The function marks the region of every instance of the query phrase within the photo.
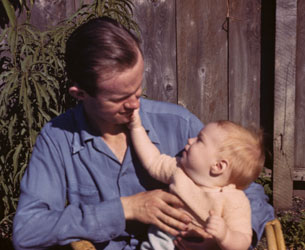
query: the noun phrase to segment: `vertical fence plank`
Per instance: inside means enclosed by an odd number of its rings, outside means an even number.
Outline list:
[[[296,63],[297,67],[296,76],[296,128],[295,139],[295,166],[297,169],[301,169],[305,170],[305,156],[304,152],[305,146],[305,121],[304,117],[305,111],[305,54],[305,46],[304,48],[305,40],[305,1],[298,1],[297,12],[298,15],[297,20],[297,49],[296,56],[297,58]]]
[[[175,17],[175,0],[159,1],[149,1],[135,0],[134,16],[141,29],[145,64],[145,69],[143,85],[144,94],[148,96],[151,99],[160,100],[170,102],[177,103],[177,88],[176,65],[176,40]]]
[[[62,0],[58,0],[50,2],[46,0],[38,0],[40,1],[35,1],[35,3],[33,6],[31,13],[31,24],[40,29],[41,30],[45,30],[49,27],[56,25],[61,20],[65,19],[66,15],[66,1]]]
[[[77,0],[66,0],[65,2],[64,0],[66,7],[66,16],[67,18],[71,16],[73,14],[80,8],[81,8],[81,4],[86,5],[92,4],[93,2],[93,0],[81,0],[83,1]]]
[[[261,47],[260,43],[261,5],[261,0],[228,0],[229,6],[228,18],[229,22],[228,29],[229,27],[229,93],[229,119],[245,126],[259,127],[260,123],[260,51]]]
[[[227,34],[223,27],[226,17],[226,2],[222,0],[208,0],[204,1],[192,0],[185,1],[181,0],[176,0],[177,38],[177,52],[178,74],[178,103],[186,107],[200,118],[205,123],[215,120],[228,118],[227,79]]]
[[[78,1],[74,0],[66,0],[66,7],[65,5],[66,9],[65,7],[66,11],[66,17],[68,17],[72,15],[77,9],[79,7],[78,5]]]
[[[294,130],[295,116],[295,81],[296,41],[297,0],[277,0],[276,12],[275,67],[275,81],[274,112],[274,156],[273,179],[273,203],[276,208],[288,208],[292,206],[293,181],[292,177],[292,173],[294,165]]]

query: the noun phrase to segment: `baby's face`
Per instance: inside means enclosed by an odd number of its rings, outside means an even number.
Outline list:
[[[197,137],[189,139],[184,151],[181,159],[181,163],[187,175],[194,181],[199,184],[204,185],[205,177],[209,177],[210,173],[210,167],[217,163],[218,159],[218,149],[221,142],[222,142],[225,135],[225,131],[215,123],[210,123],[202,129],[199,133]]]

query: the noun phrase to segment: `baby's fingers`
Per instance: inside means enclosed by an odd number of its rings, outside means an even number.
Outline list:
[[[209,216],[213,216],[215,214],[214,210],[209,210]]]

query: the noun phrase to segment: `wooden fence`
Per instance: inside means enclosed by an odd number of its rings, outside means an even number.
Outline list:
[[[266,166],[273,170],[273,203],[276,208],[286,208],[292,206],[293,182],[300,182],[305,190],[305,137],[304,133],[305,123],[305,89],[304,85],[305,75],[305,51],[303,47],[305,40],[305,2],[294,0],[263,1],[257,0],[187,0],[147,1],[137,0],[135,11],[136,18],[142,29],[146,67],[144,83],[149,97],[166,101],[177,102],[195,113],[204,123],[219,119],[227,119],[238,122],[246,126],[263,127],[266,132],[267,147],[274,157],[266,162],[273,165]]]
[[[268,1],[250,0],[134,0],[134,16],[142,32],[142,43],[145,60],[144,91],[149,98],[181,104],[197,115],[204,123],[220,119],[227,119],[238,122],[245,126],[263,127],[266,133],[266,144],[273,156],[267,162],[267,168],[273,170],[273,184],[274,198],[273,203],[276,208],[284,208],[292,206],[293,183],[301,181],[304,187],[305,173],[305,136],[304,132],[305,124],[304,116],[305,112],[305,50],[303,45],[305,41],[305,1],[289,0],[272,0]],[[78,0],[56,1],[49,2],[40,0],[37,9],[33,15],[33,23],[41,27],[51,24],[72,13],[79,5]]]

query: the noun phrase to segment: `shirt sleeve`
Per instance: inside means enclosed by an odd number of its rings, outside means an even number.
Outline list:
[[[189,120],[189,138],[191,138],[196,137],[201,130],[204,126],[202,122],[194,115],[191,112]]]
[[[250,202],[251,210],[251,217],[253,233],[252,240],[252,249],[256,246],[258,242],[261,238],[264,231],[265,224],[269,221],[274,219],[274,210],[272,206],[268,203],[268,198],[264,192],[264,190],[262,186],[256,183],[252,183],[245,191],[245,193],[248,198]]]
[[[96,242],[104,242],[119,236],[125,230],[125,219],[120,197],[92,205],[79,204],[79,205],[68,204],[66,201],[67,188],[65,168],[62,160],[63,154],[49,136],[43,134],[38,137],[32,155],[30,163],[22,180],[21,185],[21,193],[17,211],[14,218],[13,239],[14,246],[16,250],[23,249],[40,249],[54,245],[65,245],[77,239],[87,239]]]

